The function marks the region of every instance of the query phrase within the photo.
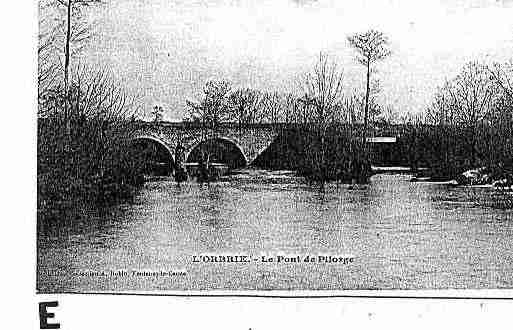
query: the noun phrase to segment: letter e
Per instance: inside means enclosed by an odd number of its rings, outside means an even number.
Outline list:
[[[60,329],[60,324],[58,323],[48,323],[48,319],[54,318],[55,314],[47,312],[47,307],[58,307],[58,303],[57,301],[54,301],[50,302],[43,302],[39,303],[39,311],[40,325],[40,329]]]

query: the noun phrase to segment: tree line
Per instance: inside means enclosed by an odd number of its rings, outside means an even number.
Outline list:
[[[38,178],[38,210],[43,218],[52,218],[52,212],[81,210],[91,206],[131,197],[142,183],[145,165],[144,154],[133,148],[128,138],[138,112],[137,99],[128,93],[107,68],[88,67],[81,64],[80,55],[94,35],[94,24],[89,19],[90,10],[101,10],[105,3],[100,0],[41,0],[39,4],[38,87]],[[342,158],[336,148],[343,146],[346,155],[352,155],[354,151],[362,147],[352,140],[341,141],[336,122],[363,122],[367,125],[368,118],[377,115],[379,107],[374,99],[377,93],[370,75],[370,67],[376,61],[386,56],[385,51],[374,51],[386,45],[387,39],[379,32],[373,30],[347,40],[358,50],[358,61],[367,67],[367,88],[365,94],[353,93],[349,98],[342,94],[343,72],[323,53],[313,70],[301,79],[302,95],[262,91],[246,88],[233,90],[227,81],[208,81],[203,89],[204,96],[199,102],[187,101],[188,113],[186,121],[199,122],[206,128],[215,128],[222,122],[231,121],[241,124],[279,122],[300,124],[303,128],[288,132],[298,137],[298,148],[309,151],[302,156],[301,172],[314,180],[323,182],[338,177],[347,164],[341,164],[349,159],[352,163],[361,162],[351,168],[361,168],[363,181],[368,175],[363,151],[356,157]],[[156,106],[152,112],[155,120],[162,120],[163,108]],[[364,142],[366,130],[361,133]]]
[[[379,103],[377,98],[380,91],[379,80],[371,78],[371,68],[377,62],[384,59],[390,55],[388,38],[381,32],[374,30],[370,30],[364,33],[355,34],[347,38],[349,43],[357,52],[356,60],[366,68],[365,76],[366,88],[364,92],[354,90],[348,93],[344,93],[344,78],[343,69],[338,67],[325,53],[321,53],[312,71],[307,73],[298,80],[299,90],[294,93],[282,93],[274,91],[265,91],[249,88],[232,88],[231,83],[225,80],[208,81],[203,88],[203,98],[199,101],[186,100],[187,112],[184,121],[201,122],[215,126],[222,122],[235,122],[243,124],[266,123],[309,123],[316,120],[352,123],[360,122],[367,128],[369,120],[392,119],[386,115],[392,115],[394,111],[390,104],[384,109]],[[154,120],[162,120],[161,115],[157,112],[152,112]]]
[[[486,64],[475,61],[465,64],[459,74],[453,78],[446,80],[444,84],[437,89],[431,104],[425,113],[425,123],[429,125],[430,131],[424,133],[437,149],[428,154],[432,156],[429,161],[437,175],[441,178],[455,178],[464,171],[475,169],[480,169],[487,174],[482,183],[489,183],[493,181],[501,181],[503,185],[513,185],[513,62]]]
[[[366,182],[371,174],[369,154],[366,141],[368,134],[369,121],[388,119],[382,115],[393,114],[393,109],[384,112],[376,99],[379,93],[379,81],[371,77],[375,64],[390,55],[388,38],[381,32],[373,30],[347,37],[349,43],[356,51],[356,60],[365,67],[365,77],[366,87],[364,92],[354,91],[347,94],[344,89],[344,71],[326,54],[321,53],[312,70],[299,79],[300,90],[295,93],[283,93],[263,91],[247,88],[232,89],[228,81],[208,81],[203,89],[203,97],[199,102],[187,101],[187,114],[183,120],[200,124],[207,130],[216,130],[222,122],[234,122],[240,125],[259,123],[285,123],[287,128],[281,135],[284,153],[290,149],[298,151],[294,157],[295,169],[311,180],[322,183],[333,180]]]
[[[348,92],[344,88],[344,70],[322,52],[313,68],[298,80],[299,90],[294,93],[282,93],[245,88],[233,88],[228,81],[210,81],[205,84],[200,101],[187,101],[187,114],[183,120],[201,124],[206,130],[217,129],[222,122],[234,122],[240,125],[258,123],[287,123],[288,130],[281,135],[282,148],[274,148],[281,153],[295,153],[289,165],[311,180],[322,183],[332,180],[366,182],[372,173],[370,166],[371,152],[366,142],[372,123],[402,123],[405,128],[404,140],[409,147],[407,155],[412,167],[430,167],[430,177],[437,179],[455,178],[467,169],[487,167],[491,178],[511,182],[512,150],[513,62],[489,65],[473,62],[467,64],[458,75],[439,87],[429,108],[422,114],[401,116],[392,105],[384,106],[379,103],[380,85],[374,75],[377,63],[390,56],[389,40],[382,32],[370,30],[347,37],[347,42],[355,51],[355,60],[364,67],[365,88]],[[128,138],[139,109],[136,97],[128,93],[106,68],[91,68],[80,64],[79,56],[93,35],[93,24],[88,19],[88,12],[105,4],[99,0],[41,0],[38,54],[38,210],[43,212],[89,203],[101,203],[132,196],[141,182],[145,165],[140,153],[128,145]],[[163,108],[156,106],[152,113],[156,121],[163,120]]]
[[[187,101],[188,111],[185,121],[199,122],[211,130],[222,122],[233,122],[241,124],[262,123],[286,123],[288,128],[285,144],[292,142],[298,144],[291,149],[302,149],[294,163],[298,170],[314,180],[322,182],[335,179],[366,181],[371,173],[369,168],[371,155],[365,140],[369,133],[369,124],[401,124],[402,129],[401,138],[408,163],[413,169],[428,168],[427,172],[418,174],[428,176],[435,180],[446,180],[457,179],[466,184],[461,173],[473,169],[486,168],[488,183],[502,180],[505,185],[512,185],[513,134],[513,61],[488,65],[477,62],[468,62],[458,75],[448,80],[436,90],[432,102],[425,111],[416,114],[406,113],[400,114],[391,106],[382,107],[378,102],[379,84],[377,80],[369,79],[365,93],[345,92],[342,87],[344,78],[343,71],[325,54],[321,54],[313,69],[300,80],[301,92],[296,94],[283,94],[244,88],[232,89],[228,81],[210,81],[205,85],[203,98],[198,102]],[[368,69],[370,64],[389,55],[389,51],[383,48],[372,60],[358,59],[366,68],[366,74],[372,71]],[[280,148],[278,155],[288,154],[287,148]]]
[[[88,12],[104,4],[98,0],[43,0],[39,2],[40,16],[40,25],[38,55],[38,131],[37,152],[38,220],[43,224],[51,220],[70,219],[100,205],[105,205],[121,199],[131,198],[142,183],[143,160],[129,146],[128,137],[138,110],[136,98],[128,93],[113,77],[112,73],[106,68],[92,68],[80,64],[79,55],[93,35],[92,24],[88,19]]]

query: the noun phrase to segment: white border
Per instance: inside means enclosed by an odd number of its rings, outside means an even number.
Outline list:
[[[2,228],[2,283],[4,287],[2,301],[10,310],[3,308],[1,329],[39,329],[38,302],[58,300],[60,306],[53,311],[62,329],[275,329],[304,329],[405,328],[409,329],[458,328],[510,328],[511,300],[486,300],[486,298],[513,298],[513,290],[459,290],[315,291],[190,291],[142,292],[153,294],[212,294],[212,297],[124,296],[115,295],[35,294],[36,240],[35,210],[36,191],[35,187],[36,167],[35,157],[36,143],[36,91],[35,78],[36,68],[35,49],[37,30],[37,1],[2,2],[0,28],[2,32],[1,73],[2,116],[1,120],[2,162],[1,174]],[[295,299],[214,297],[218,295],[232,295],[236,294],[259,295],[289,295],[396,296],[404,296],[404,299],[374,298],[334,298]],[[479,299],[410,299],[411,296],[480,297]]]

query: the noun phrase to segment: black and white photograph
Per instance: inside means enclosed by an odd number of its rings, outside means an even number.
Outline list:
[[[289,0],[38,0],[37,67],[37,174],[36,292],[40,294],[87,293],[253,293],[344,292],[348,290],[380,290],[513,289],[513,0],[368,1]]]

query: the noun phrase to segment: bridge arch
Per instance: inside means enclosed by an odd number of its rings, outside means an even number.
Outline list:
[[[185,158],[188,163],[196,161],[198,157],[199,147],[206,144],[207,149],[218,147],[225,150],[216,150],[219,152],[224,152],[224,154],[216,154],[215,157],[214,162],[219,162],[226,163],[229,167],[234,168],[242,167],[248,165],[248,159],[241,144],[236,140],[232,138],[224,136],[211,136],[204,139],[199,138],[192,142],[186,153]]]
[[[130,143],[133,148],[140,148],[137,152],[143,153],[142,159],[145,163],[145,171],[155,175],[170,175],[175,167],[175,161],[173,153],[169,146],[165,142],[158,138],[150,135],[140,135],[130,139]]]

